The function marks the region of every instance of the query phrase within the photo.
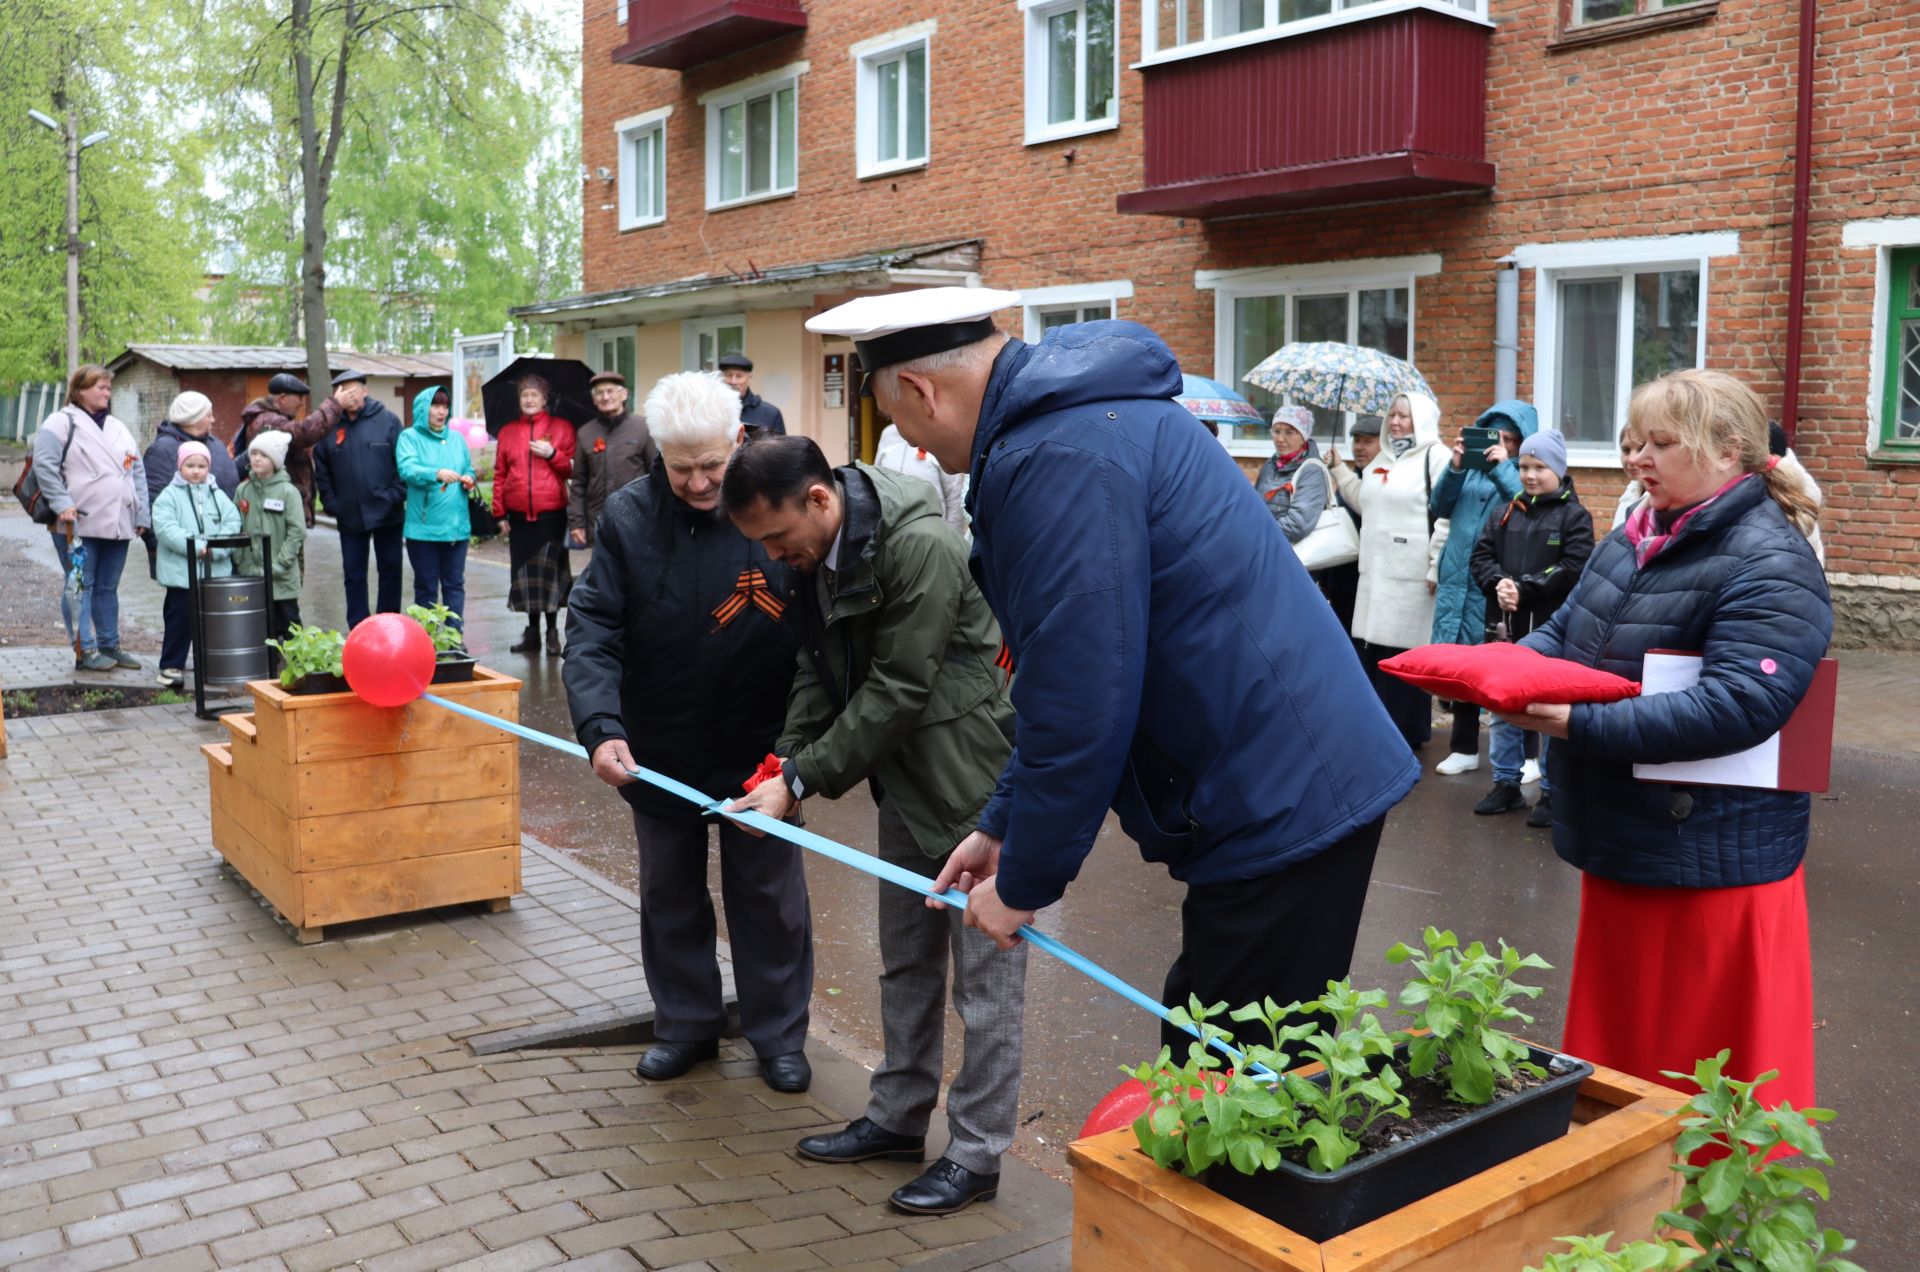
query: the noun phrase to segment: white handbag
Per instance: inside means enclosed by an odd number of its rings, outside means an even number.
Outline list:
[[[1320,467],[1326,478],[1328,503],[1311,531],[1298,542],[1292,545],[1298,559],[1310,573],[1357,562],[1359,554],[1359,532],[1346,509],[1338,501],[1335,484],[1325,464],[1315,458],[1302,462]]]

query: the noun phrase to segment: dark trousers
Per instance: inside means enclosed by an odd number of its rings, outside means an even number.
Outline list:
[[[302,623],[297,598],[287,599],[275,599],[271,604],[270,619],[271,635],[273,639],[284,640],[289,636],[291,626]],[[270,647],[268,651],[270,672],[277,674],[283,662],[278,651]]]
[[[1225,1000],[1229,1010],[1270,997],[1280,1005],[1317,998],[1325,992],[1326,982],[1347,977],[1385,816],[1359,828],[1309,860],[1258,879],[1189,887],[1182,908],[1182,950],[1167,975],[1162,1002],[1183,1007],[1194,994],[1207,1006]],[[1185,1057],[1193,1036],[1162,1022],[1161,1038],[1177,1057]],[[1237,1027],[1223,1016],[1216,1023],[1230,1030]]]
[[[1369,679],[1379,699],[1410,748],[1418,749],[1430,742],[1432,725],[1432,698],[1424,691],[1379,670],[1378,663],[1407,651],[1400,648],[1392,648],[1356,641],[1356,646]]]
[[[158,666],[164,670],[185,671],[191,647],[191,620],[190,593],[186,588],[165,588],[162,610],[163,624],[163,637]]]
[[[1468,702],[1456,702],[1453,706],[1449,745],[1450,753],[1477,755],[1480,742],[1480,711],[1476,705]]]
[[[368,531],[339,530],[348,625],[349,630],[369,615],[367,600],[368,547],[372,547],[377,573],[377,612],[400,612],[403,525],[395,524]]]
[[[414,573],[414,603],[425,608],[443,602],[452,612],[451,623],[457,628],[463,628],[465,593],[464,571],[469,544],[466,539],[448,542],[415,540],[406,540],[406,552]]]
[[[781,840],[755,838],[731,822],[718,822],[722,898],[728,921],[742,1031],[759,1057],[802,1051],[808,1024],[813,975],[810,913],[801,848]],[[655,1036],[665,1041],[694,1042],[721,1037],[728,1025],[716,955],[715,913],[707,882],[709,822],[659,819],[634,811],[639,847],[642,963],[656,1010]]]

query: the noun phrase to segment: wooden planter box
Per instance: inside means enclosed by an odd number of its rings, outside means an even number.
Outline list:
[[[319,941],[330,924],[479,900],[500,911],[521,888],[518,743],[508,735],[423,701],[392,709],[374,708],[351,693],[292,695],[273,681],[250,682],[255,711],[221,717],[231,741],[201,747],[208,760],[213,840],[221,855],[291,923],[301,944]],[[520,681],[479,667],[472,682],[435,686],[435,692],[506,721],[518,721]]]
[[[1561,1236],[1603,1232],[1650,1234],[1661,1211],[1676,1208],[1682,1181],[1672,1167],[1685,1095],[1602,1067],[1583,1084],[1569,1134],[1371,1223],[1317,1244],[1218,1195],[1196,1181],[1160,1167],[1139,1151],[1130,1127],[1075,1142],[1068,1150],[1074,1176],[1073,1268],[1082,1272],[1510,1272],[1542,1262]]]

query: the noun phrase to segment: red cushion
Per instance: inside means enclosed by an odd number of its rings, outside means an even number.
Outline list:
[[[1614,674],[1562,659],[1548,657],[1524,646],[1501,642],[1478,645],[1433,644],[1413,649],[1379,663],[1379,669],[1444,699],[1471,702],[1500,712],[1523,713],[1530,703],[1611,702],[1640,695],[1640,684]]]

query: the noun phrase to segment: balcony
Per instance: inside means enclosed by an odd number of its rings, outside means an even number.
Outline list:
[[[1119,212],[1211,218],[1250,215],[1337,204],[1353,204],[1493,188],[1496,169],[1485,160],[1487,44],[1492,32],[1484,22],[1429,7],[1398,6],[1373,15],[1363,9],[1277,31],[1264,39],[1161,56],[1142,65],[1145,94],[1145,188],[1117,196]]]
[[[612,62],[682,70],[737,53],[807,27],[807,15],[796,0],[634,0],[629,9],[627,42],[613,51]]]

